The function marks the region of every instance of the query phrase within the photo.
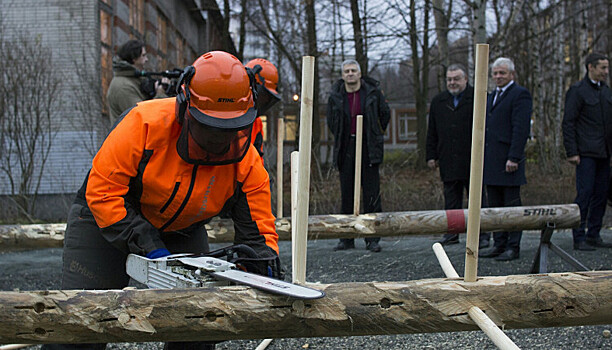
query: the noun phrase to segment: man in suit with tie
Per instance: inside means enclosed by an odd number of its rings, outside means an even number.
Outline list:
[[[502,207],[521,206],[520,186],[526,184],[525,169],[525,147],[530,131],[530,119],[532,111],[532,99],[529,91],[515,82],[515,70],[514,63],[508,58],[500,57],[492,64],[492,76],[497,88],[487,99],[487,108],[484,159],[484,168],[483,181],[486,186],[487,196],[489,207]],[[479,256],[485,258],[494,258],[499,261],[507,261],[519,258],[520,246],[522,231],[500,232],[494,233],[494,245],[491,249],[481,251]]]
[[[450,64],[446,72],[446,90],[433,97],[430,107],[426,147],[427,166],[432,170],[439,166],[440,176],[443,182],[444,190],[444,209],[462,209],[464,193],[469,193],[469,188],[472,130],[474,88],[468,84],[467,70],[459,64]],[[458,233],[448,233],[438,242],[444,245],[459,244]],[[489,233],[481,233],[480,238],[479,248],[486,248],[489,244]]]

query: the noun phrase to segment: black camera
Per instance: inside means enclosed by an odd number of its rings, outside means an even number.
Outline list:
[[[141,83],[141,90],[147,95],[148,99],[154,98],[156,94],[155,87],[155,83],[158,82],[162,85],[166,94],[170,97],[176,96],[176,91],[178,79],[184,70],[177,68],[172,69],[174,70],[167,70],[159,72],[135,71],[135,76],[140,77],[147,77]],[[162,83],[160,78],[157,77],[165,77],[170,79],[170,84]]]

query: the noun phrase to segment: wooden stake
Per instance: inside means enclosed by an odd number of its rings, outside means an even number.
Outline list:
[[[299,151],[293,151],[291,154],[291,218],[292,222],[296,222],[297,210],[298,177]],[[296,243],[297,241],[296,225],[291,225],[292,256],[292,281],[295,282],[297,276],[305,267],[300,265],[301,261],[300,262],[297,257],[305,254],[297,252],[298,247]]]
[[[313,100],[314,62],[315,58],[311,56],[304,56],[302,67],[302,94],[300,116],[299,160],[298,177],[297,209],[295,225],[296,225],[296,239],[295,243],[298,247],[296,250],[298,262],[297,266],[302,266],[305,268],[295,275],[295,283],[305,283],[306,270],[305,272],[308,226],[310,175],[312,128]]]
[[[488,71],[488,62],[489,48],[488,44],[477,44],[476,49],[476,59],[474,93],[474,111],[473,122],[469,193],[466,248],[464,278],[466,282],[475,282],[477,278],[478,251],[480,228],[480,218],[482,187],[483,160],[484,146],[484,139],[486,115],[486,106]]]
[[[504,350],[521,350],[498,326],[477,306],[472,306],[468,311],[469,316],[479,327],[493,342],[499,349]]]
[[[469,309],[468,314],[470,317],[479,327],[500,349],[507,350],[515,350],[519,349],[509,337],[477,306],[473,306]],[[440,243],[434,243],[433,248],[434,252],[447,278],[460,278]]]
[[[444,273],[447,278],[460,278],[453,266],[444,250],[443,246],[439,243],[435,243],[432,247],[440,265]]]
[[[278,118],[277,143],[277,166],[276,170],[277,186],[277,218],[279,219],[283,217],[283,161],[284,155],[283,151],[284,143],[284,118]]]
[[[354,195],[354,215],[358,217],[360,210],[361,179],[362,159],[363,127],[363,115],[356,115],[356,142],[355,154]]]
[[[479,329],[467,315],[471,307],[477,306],[499,325],[508,329],[612,324],[612,270],[592,272],[483,277],[476,282],[465,282],[460,279],[430,279],[411,281],[326,284],[307,284],[326,292],[325,298],[303,302],[242,286],[163,290],[124,290],[90,291],[77,290],[57,291],[0,292],[0,343],[88,343],[111,342],[201,341],[246,339],[355,336],[465,331]]]

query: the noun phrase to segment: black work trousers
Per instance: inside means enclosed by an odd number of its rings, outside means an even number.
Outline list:
[[[579,206],[581,219],[579,228],[573,229],[574,243],[585,241],[587,237],[594,240],[600,239],[600,232],[606,208],[606,196],[608,189],[610,174],[610,158],[601,158],[581,157],[580,162],[576,167],[576,186],[577,194],[575,202]]]
[[[464,208],[463,204],[464,192],[469,198],[469,180],[456,180],[452,181],[448,181],[444,182],[444,210],[455,209],[460,209]],[[480,241],[484,241],[489,242],[490,238],[490,232],[481,232],[479,237]],[[483,208],[487,207],[486,197],[485,195],[486,191],[483,187],[482,191],[481,206]],[[443,238],[459,237],[457,233],[446,233]]]
[[[120,289],[128,286],[130,278],[126,271],[126,264],[127,254],[112,246],[102,235],[89,208],[79,204],[73,204],[69,211],[64,241],[62,279],[62,290],[76,289],[95,290]],[[202,228],[188,232],[171,232],[162,234],[162,239],[168,250],[173,253],[205,253],[209,251],[206,229]],[[164,349],[179,350],[203,350],[214,349],[215,344],[200,342],[173,342],[166,344]],[[107,344],[44,344],[42,350],[93,349],[105,349]]]
[[[361,183],[362,193],[363,213],[382,212],[382,208],[380,194],[380,185],[379,164],[370,164],[366,145],[362,149]],[[354,136],[351,136],[344,154],[340,155],[342,158],[341,166],[339,170],[341,195],[341,214],[353,214],[354,200],[355,172],[355,159],[356,141]],[[366,243],[380,241],[380,237],[369,237],[365,239]],[[352,243],[355,239],[341,239],[342,242]]]
[[[490,208],[499,207],[510,207],[521,206],[522,204],[520,196],[520,186],[498,186],[486,185],[488,204]],[[522,231],[513,231],[511,232],[497,232],[493,233],[494,241],[494,247],[506,249],[512,249],[518,252],[520,251],[520,243],[522,235]]]

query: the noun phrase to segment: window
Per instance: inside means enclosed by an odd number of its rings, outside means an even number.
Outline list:
[[[400,112],[398,119],[398,137],[400,141],[416,140],[416,116],[411,115],[407,112]]]
[[[100,10],[100,33],[101,49],[100,53],[101,73],[102,99],[102,114],[108,114],[108,108],[106,100],[106,91],[107,91],[113,76],[112,69],[112,50],[111,52],[112,44],[112,24],[111,20],[112,18],[111,14],[103,10]]]
[[[112,36],[111,34],[112,30],[111,15],[103,10],[100,10],[100,38],[102,43],[107,45],[108,47],[112,47]]]
[[[295,115],[285,115],[284,119],[285,133],[285,141],[296,141],[297,137],[298,127],[297,123],[297,119]]]
[[[130,0],[129,3],[130,14],[129,19],[129,25],[141,34],[144,33],[144,0]]]
[[[167,49],[167,22],[166,18],[162,15],[160,14],[158,17],[158,26],[157,39],[158,41],[157,46],[158,52],[162,53],[166,53]]]

